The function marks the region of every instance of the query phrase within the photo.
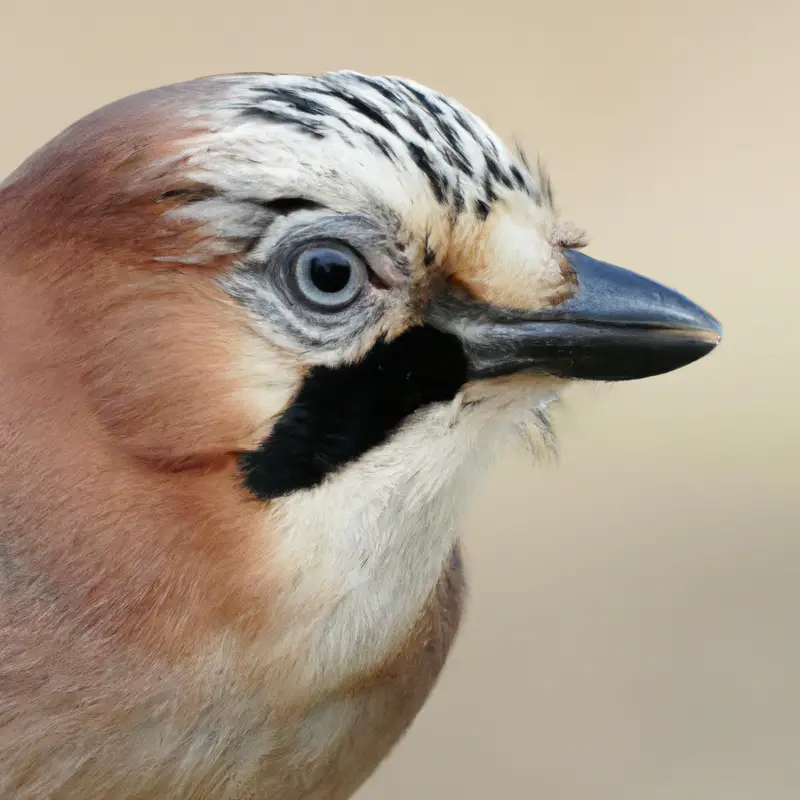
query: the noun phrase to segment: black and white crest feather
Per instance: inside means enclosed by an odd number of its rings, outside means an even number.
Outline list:
[[[260,121],[265,125],[289,127],[324,146],[323,140],[337,137],[355,149],[368,148],[400,169],[416,170],[423,174],[436,201],[447,206],[455,216],[465,211],[485,218],[492,205],[504,192],[514,190],[526,193],[539,205],[552,205],[549,182],[540,167],[533,176],[523,152],[511,152],[483,121],[459,104],[442,94],[403,78],[366,76],[352,71],[342,71],[315,76],[281,75],[248,75],[245,83],[239,84],[229,107],[243,119]]]

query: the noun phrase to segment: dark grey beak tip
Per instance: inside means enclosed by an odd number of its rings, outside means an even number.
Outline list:
[[[576,271],[579,288],[575,296],[561,306],[560,313],[563,319],[570,317],[585,327],[585,359],[578,372],[587,371],[589,380],[630,380],[664,374],[689,365],[709,354],[722,341],[723,327],[714,316],[682,294],[640,274],[594,259],[575,251],[568,251],[568,257]]]

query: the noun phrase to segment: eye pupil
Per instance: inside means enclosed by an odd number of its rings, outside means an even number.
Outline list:
[[[308,268],[309,279],[319,291],[329,294],[335,294],[344,290],[350,280],[352,269],[350,261],[344,254],[332,249],[317,249],[309,259]]]

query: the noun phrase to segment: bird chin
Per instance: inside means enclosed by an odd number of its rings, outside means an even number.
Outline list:
[[[462,391],[462,401],[464,405],[480,405],[494,412],[535,410],[543,412],[559,398],[562,391],[570,384],[569,380],[545,375],[518,374],[472,381],[465,385]]]
[[[537,459],[554,457],[556,448],[556,439],[551,417],[551,413],[560,403],[563,391],[573,382],[568,380],[549,376],[526,374],[473,381],[465,386],[458,400],[459,410],[458,415],[466,421],[479,417],[484,422],[490,420],[514,434],[527,453]]]

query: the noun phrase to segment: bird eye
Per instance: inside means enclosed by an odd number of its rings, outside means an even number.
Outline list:
[[[302,298],[312,304],[325,310],[335,310],[343,308],[353,302],[360,293],[367,279],[366,266],[359,256],[350,249],[338,244],[314,245],[300,252],[294,257],[293,269],[296,286]]]

